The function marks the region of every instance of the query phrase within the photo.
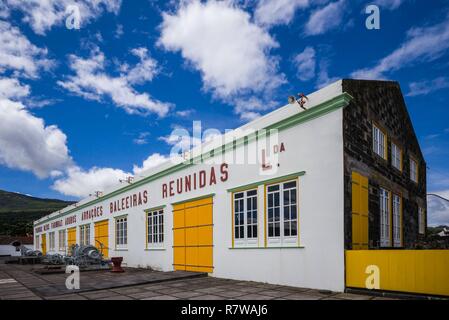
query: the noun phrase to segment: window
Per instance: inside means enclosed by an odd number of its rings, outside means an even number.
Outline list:
[[[392,166],[401,171],[402,171],[402,151],[396,144],[392,143],[391,144],[391,156]]]
[[[384,132],[375,125],[373,123],[373,128],[372,132],[373,136],[373,151],[378,155],[384,159],[387,159],[386,140],[386,136]]]
[[[297,244],[297,234],[298,236],[297,226],[298,222],[297,217],[297,181],[291,181],[279,184],[271,185],[267,187],[267,236],[269,244]]]
[[[155,246],[159,246],[163,245],[164,239],[164,213],[163,209],[147,212],[147,246],[153,247]]]
[[[402,221],[401,217],[402,213],[402,206],[401,201],[402,201],[401,197],[395,194],[394,193],[392,198],[393,220],[393,241],[394,247],[401,247],[402,245],[401,241],[402,229]]]
[[[60,251],[64,251],[66,248],[66,230],[59,230],[59,249]]]
[[[240,192],[234,194],[234,240],[236,245],[253,244],[257,244],[258,232],[258,217],[257,190],[250,190],[246,191]]]
[[[80,226],[80,245],[90,245],[90,224],[88,224]]]
[[[410,158],[410,178],[413,182],[418,183],[418,166],[417,161],[412,158]]]
[[[49,235],[49,251],[53,251],[55,248],[55,232],[50,232]]]
[[[387,190],[380,188],[380,221],[381,225],[380,232],[380,244],[382,247],[391,246],[390,223],[390,194]]]
[[[425,232],[425,213],[423,208],[421,207],[419,207],[418,212],[418,218],[419,230],[419,234],[424,234]]]
[[[116,219],[116,246],[119,248],[123,248],[127,246],[127,218],[126,216],[124,217],[120,217]]]

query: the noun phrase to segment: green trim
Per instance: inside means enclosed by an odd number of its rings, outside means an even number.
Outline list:
[[[302,171],[300,172],[299,172],[274,178],[268,179],[250,184],[245,185],[229,189],[227,191],[233,193],[246,190],[253,189],[261,185],[270,184],[278,182],[281,182],[285,180],[294,179],[300,176],[301,176],[305,175],[306,171]]]
[[[257,247],[253,247],[247,246],[249,247],[228,247],[228,249],[233,250],[246,250],[257,249],[261,249],[265,250],[266,249],[303,249],[306,247],[302,246],[279,246]]]
[[[124,218],[122,217],[126,217],[130,214],[126,213],[128,214],[124,214],[117,216],[111,217],[116,220],[119,219]]]
[[[258,139],[258,131],[248,135],[216,148],[189,160],[189,161],[174,165],[166,169],[121,188],[69,210],[56,216],[47,218],[33,226],[36,227],[54,219],[59,218],[95,204],[146,184],[150,182],[190,167],[212,157],[212,153],[215,156],[223,154],[240,146],[250,142]],[[354,97],[345,92],[340,95],[304,111],[297,113],[290,117],[277,122],[259,130],[272,130],[276,129],[280,131],[287,129],[291,127],[314,119],[339,109],[347,106]]]
[[[162,206],[158,206],[147,209],[144,210],[145,213],[150,213],[148,212],[156,211],[162,209],[163,209],[167,206],[165,205],[160,205]]]
[[[170,204],[174,205],[177,205],[185,203],[199,200],[215,196],[215,193],[211,193],[209,194],[197,197],[184,200],[172,203]]]

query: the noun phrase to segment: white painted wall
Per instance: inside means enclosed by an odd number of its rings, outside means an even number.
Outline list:
[[[94,222],[109,218],[110,244],[110,256],[122,256],[126,265],[136,267],[150,267],[157,270],[169,271],[173,270],[173,234],[172,203],[214,193],[213,217],[214,221],[214,271],[211,276],[227,278],[258,281],[286,285],[340,291],[344,291],[344,237],[343,142],[342,132],[343,110],[339,109],[331,113],[280,132],[279,140],[285,144],[286,152],[279,154],[280,166],[275,176],[263,176],[259,174],[259,165],[229,165],[229,179],[224,183],[219,182],[212,188],[206,188],[163,199],[161,194],[162,184],[176,178],[210,167],[205,164],[197,165],[164,177],[128,192],[125,195],[145,190],[149,192],[149,202],[146,206],[138,207],[114,214],[109,214],[109,203],[124,196],[107,199],[95,206],[103,205],[104,216],[91,220],[91,243],[94,243]],[[299,248],[264,248],[264,211],[263,186],[259,187],[259,204],[258,209],[259,227],[259,249],[232,249],[232,222],[231,195],[228,189],[305,170],[305,175],[299,178]],[[163,248],[155,250],[145,250],[145,209],[165,205],[165,242]],[[125,212],[128,216],[128,246],[126,250],[114,250],[115,234],[114,217],[122,216]],[[57,231],[72,226],[65,226],[51,231],[56,231],[56,243],[54,247],[59,248]],[[77,225],[85,224],[81,219],[82,208],[77,214]],[[47,235],[47,248],[50,241]],[[77,229],[77,240],[80,233]]]

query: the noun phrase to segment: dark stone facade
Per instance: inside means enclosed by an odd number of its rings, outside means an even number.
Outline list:
[[[347,80],[343,80],[343,91],[348,93],[354,98],[344,110],[343,122],[345,175],[345,249],[352,249],[352,194],[351,175],[354,170],[369,178],[369,248],[380,248],[380,213],[379,186],[383,187],[402,196],[403,214],[402,230],[403,234],[403,248],[410,248],[423,235],[419,235],[418,216],[418,207],[421,206],[427,213],[426,196],[426,165],[417,139],[398,83],[389,81]],[[387,136],[388,156],[388,161],[374,153],[372,142],[372,128],[373,122],[386,132]],[[402,172],[391,165],[391,141],[395,142],[402,150],[403,168]],[[413,182],[410,178],[409,156],[413,156],[418,162],[419,183]]]

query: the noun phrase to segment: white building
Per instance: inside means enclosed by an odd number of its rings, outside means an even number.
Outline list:
[[[343,81],[338,81],[309,95],[303,110],[298,103],[288,104],[225,135],[225,140],[215,140],[193,150],[186,161],[177,165],[169,161],[126,184],[103,192],[102,196],[87,198],[74,205],[35,221],[35,248],[51,253],[66,252],[67,247],[75,243],[99,245],[100,241],[107,248],[103,251],[108,257],[123,256],[125,265],[133,267],[148,267],[163,271],[182,270],[207,272],[214,277],[257,281],[294,286],[343,291],[345,286],[345,199],[343,113],[352,98],[343,88]]]

